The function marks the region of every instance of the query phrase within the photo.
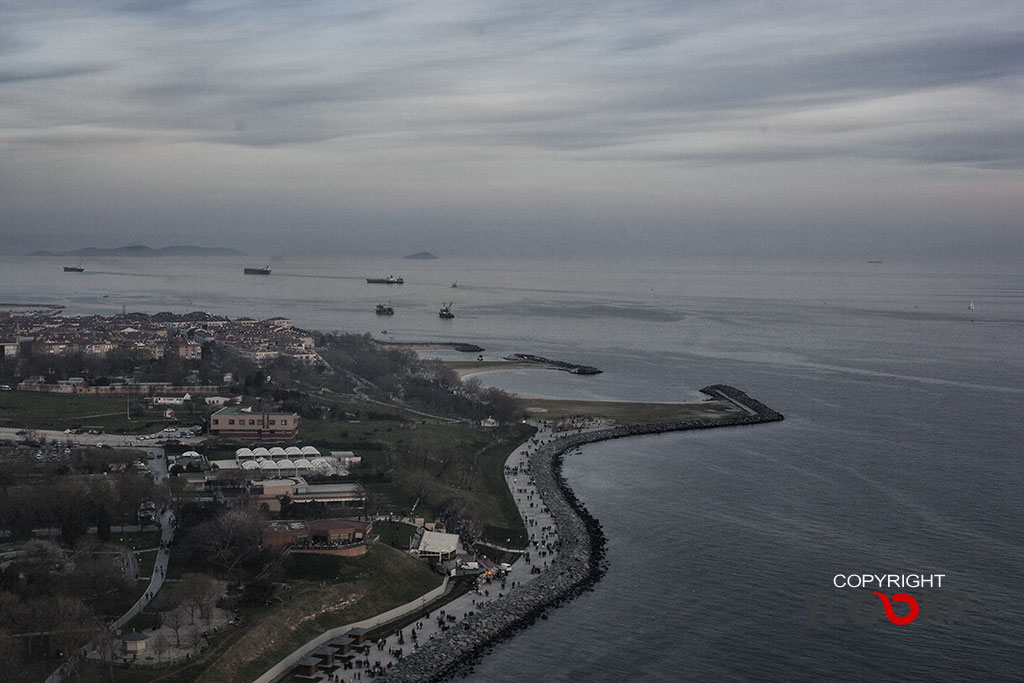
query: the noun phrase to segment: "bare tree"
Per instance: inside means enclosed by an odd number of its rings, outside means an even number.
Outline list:
[[[225,512],[215,519],[197,526],[190,535],[194,538],[198,548],[209,562],[230,572],[234,571],[243,561],[249,559],[258,552],[261,532],[264,523],[257,510],[250,508],[236,508]]]
[[[220,595],[221,589],[219,582],[208,575],[199,573],[185,573],[180,584],[183,597],[182,604],[190,616],[190,624],[195,624],[196,614],[205,615],[209,614]]]
[[[151,640],[154,652],[157,656],[158,663],[160,663],[163,654],[166,653],[170,645],[168,635],[162,631],[159,631],[153,636]]]
[[[12,637],[5,627],[0,626],[0,680],[12,680],[16,673],[21,672],[21,649],[18,644],[16,639]]]
[[[106,662],[111,683],[114,683],[114,666],[118,657],[118,640],[116,635],[113,630],[106,626],[104,626],[98,629],[93,639],[102,660]]]
[[[164,622],[174,631],[176,639],[176,646],[181,647],[180,629],[186,624],[188,617],[186,610],[179,606],[177,606],[163,613]]]

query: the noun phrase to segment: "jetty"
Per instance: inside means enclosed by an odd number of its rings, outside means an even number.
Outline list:
[[[507,361],[533,363],[579,375],[593,375],[600,374],[604,371],[591,366],[582,365],[549,359],[543,357],[530,354],[515,353],[502,358]]]

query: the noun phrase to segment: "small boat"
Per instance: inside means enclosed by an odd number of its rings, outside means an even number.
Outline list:
[[[453,302],[450,302],[446,305],[442,305],[439,311],[439,317],[443,319],[452,319],[456,316],[451,312],[451,306]]]
[[[84,267],[80,264],[76,266],[64,266],[63,269],[64,272],[84,272]]]
[[[376,315],[394,315],[394,310],[389,301],[388,304],[380,303],[376,304]]]
[[[366,278],[366,282],[372,284],[403,284],[405,280],[401,277],[397,277],[390,275],[385,278]]]
[[[271,269],[269,265],[262,267],[244,267],[244,274],[267,275],[271,274]]]
[[[969,303],[968,308],[968,310],[972,310],[971,311],[975,310],[975,305],[973,301],[973,300]]]
[[[457,281],[452,283],[451,288],[458,288]]]

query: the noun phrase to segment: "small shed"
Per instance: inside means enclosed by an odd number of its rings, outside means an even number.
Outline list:
[[[351,640],[353,645],[360,645],[364,644],[368,630],[365,628],[358,627],[350,630],[346,634]]]
[[[331,641],[330,645],[336,649],[336,655],[343,655],[348,654],[351,648],[351,638],[345,636]]]
[[[320,660],[314,657],[305,657],[297,663],[297,671],[300,676],[316,676],[318,673],[318,668]]]
[[[326,645],[318,648],[312,655],[322,661],[320,665],[326,668],[330,668],[334,666],[334,661],[337,650],[334,646]]]
[[[148,636],[144,634],[132,631],[121,635],[120,639],[122,648],[125,653],[131,655],[136,655],[146,652],[147,646]]]

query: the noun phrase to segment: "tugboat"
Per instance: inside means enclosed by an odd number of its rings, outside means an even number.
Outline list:
[[[244,268],[244,274],[267,275],[271,274],[271,269],[269,265],[262,267],[248,267]]]
[[[394,315],[394,310],[389,301],[388,304],[380,303],[376,304],[376,315]]]
[[[446,305],[442,305],[439,311],[439,317],[443,319],[452,319],[456,316],[451,312],[451,306],[453,302],[450,302]]]
[[[397,277],[390,275],[385,278],[366,278],[366,282],[372,284],[398,284],[400,285],[404,283],[404,279],[401,277]]]

